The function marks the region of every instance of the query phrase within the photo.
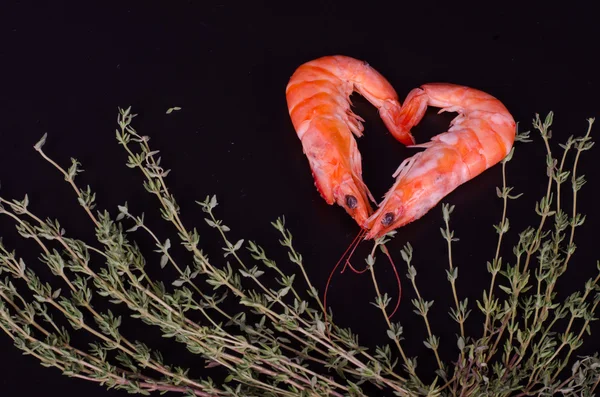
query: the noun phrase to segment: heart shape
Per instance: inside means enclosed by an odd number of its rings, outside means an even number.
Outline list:
[[[309,162],[317,189],[328,204],[339,204],[365,231],[364,240],[378,238],[423,216],[453,190],[499,162],[510,153],[516,134],[516,122],[501,101],[486,93],[469,87],[447,83],[431,83],[412,90],[402,106],[394,89],[384,77],[365,62],[346,56],[336,55],[322,57],[305,63],[296,69],[286,88],[286,98],[291,119]],[[377,108],[386,127],[397,140],[409,147],[426,149],[404,160],[394,174],[395,182],[378,205],[363,180],[361,156],[355,139],[362,136],[364,120],[352,112],[349,97],[355,90]],[[423,117],[428,106],[441,108],[439,112],[457,112],[458,116],[451,122],[448,131],[435,136],[428,142],[417,145],[410,131]],[[375,212],[368,201],[377,204]]]

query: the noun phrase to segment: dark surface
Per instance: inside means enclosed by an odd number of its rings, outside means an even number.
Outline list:
[[[0,60],[2,75],[0,90],[0,165],[3,197],[20,198],[28,192],[32,208],[41,216],[58,217],[70,234],[92,238],[92,227],[58,174],[31,149],[45,131],[50,135],[45,151],[66,166],[71,155],[82,161],[85,171],[79,182],[93,186],[100,206],[113,211],[126,200],[136,212],[146,211],[155,226],[162,226],[153,199],[142,190],[140,174],[125,167],[126,156],[113,138],[118,107],[134,106],[136,129],[152,138],[153,149],[161,149],[164,164],[173,170],[169,179],[187,222],[199,225],[205,247],[217,239],[203,224],[201,212],[193,201],[215,193],[220,199],[219,215],[232,228],[232,237],[258,240],[277,258],[284,259],[269,222],[284,213],[315,284],[322,291],[330,270],[358,230],[341,208],[327,206],[316,192],[307,162],[288,116],[284,92],[288,79],[298,65],[322,55],[342,54],[366,60],[392,83],[402,100],[412,87],[439,80],[481,88],[502,100],[523,129],[531,129],[533,115],[555,111],[554,148],[571,134],[584,134],[588,118],[599,115],[597,41],[600,32],[590,10],[560,9],[546,5],[540,10],[484,10],[479,6],[427,5],[397,11],[369,2],[355,7],[299,4],[285,11],[280,4],[271,9],[259,2],[240,7],[229,1],[165,2],[161,6],[135,2],[82,6],[52,1],[45,6],[9,1],[0,5]],[[439,233],[442,212],[439,205],[419,221],[400,230],[390,247],[403,277],[403,303],[397,318],[405,325],[408,355],[420,355],[419,368],[424,372],[436,363],[421,342],[425,334],[422,321],[413,315],[410,300],[414,296],[398,251],[407,240],[413,244],[421,292],[429,300],[435,300],[431,322],[442,341],[441,353],[447,361],[454,358],[456,328],[446,313],[452,295],[443,269],[447,268],[445,244]],[[484,263],[493,257],[496,239],[492,225],[500,219],[501,203],[494,192],[501,179],[498,165],[452,193],[445,201],[457,205],[451,223],[460,240],[455,247],[455,262],[460,266],[459,293],[474,303],[489,280]],[[65,396],[125,396],[125,392],[105,391],[102,387],[61,376],[57,370],[40,367],[35,359],[21,355],[4,334],[0,338],[0,393],[4,396],[34,396],[49,393]],[[372,305],[374,290],[367,274],[359,276],[349,272],[335,276],[329,299],[340,324],[353,327],[367,347],[387,342],[382,317]],[[377,198],[384,194],[398,165],[411,152],[392,139],[368,102],[355,96],[356,112],[365,118],[365,136],[358,141],[365,163],[364,177]],[[532,209],[545,190],[544,148],[535,132],[535,143],[517,146],[515,158],[508,166],[509,185],[526,194],[508,209],[513,228],[508,244],[514,243],[516,232],[539,220]],[[595,273],[595,232],[600,220],[592,211],[599,183],[596,149],[583,155],[581,166],[589,181],[583,190],[579,208],[589,219],[577,232],[579,250],[557,290],[563,297]],[[170,361],[193,368],[197,375],[203,362],[136,321],[128,321],[126,331],[163,349]],[[444,130],[452,116],[429,113],[414,133],[419,143]],[[394,275],[382,257],[378,270],[382,289],[396,297]],[[7,245],[24,249],[8,219],[0,219],[0,226]],[[480,315],[473,314],[468,329],[481,332]],[[596,351],[600,345],[591,338],[580,353]],[[172,106],[183,107],[178,113],[164,114]],[[175,237],[173,230],[164,228],[161,235]],[[503,254],[512,259],[509,244]]]

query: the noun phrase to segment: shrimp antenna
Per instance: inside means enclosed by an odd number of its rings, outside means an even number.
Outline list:
[[[367,266],[362,270],[358,270],[354,268],[350,261],[350,260],[359,244],[362,239],[367,232],[366,228],[362,233],[359,233],[358,235],[355,239],[351,245],[352,246],[353,245],[352,251],[351,251],[346,260],[344,267],[339,274],[343,274],[347,267],[351,267],[350,268],[353,272],[357,274],[361,274],[365,272],[367,270]]]
[[[329,287],[333,276],[335,272],[346,256],[349,251],[352,250],[350,255],[352,255],[354,251],[368,230],[362,228],[350,244],[346,249],[330,273],[325,288],[323,302],[324,320],[326,326],[328,322],[327,317],[327,296]],[[329,329],[326,327],[328,335],[329,335]],[[349,264],[348,259],[346,259],[346,264]]]
[[[384,253],[388,259],[391,265],[396,277],[398,288],[398,297],[396,305],[389,317],[390,318],[395,314],[400,304],[402,292],[401,280],[394,262],[392,259],[390,254],[385,245],[382,245],[381,248]]]

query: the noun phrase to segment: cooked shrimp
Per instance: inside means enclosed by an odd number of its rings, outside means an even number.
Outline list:
[[[425,84],[410,92],[400,112],[398,123],[406,133],[422,119],[428,106],[441,108],[440,112],[455,112],[460,113],[451,123],[449,130],[432,138],[430,142],[413,146],[427,149],[403,161],[393,176],[397,179],[393,186],[385,195],[376,212],[363,224],[369,230],[364,239],[377,238],[395,229],[422,217],[442,199],[460,185],[472,179],[505,158],[511,150],[516,134],[516,123],[504,105],[496,98],[484,92],[468,87],[443,83]]]
[[[359,93],[377,108],[387,128],[396,139],[405,144],[414,144],[414,140],[408,131],[395,125],[401,108],[396,92],[388,81],[380,74],[366,63],[346,56],[326,56],[308,62],[300,66],[293,74],[286,88],[286,96],[290,117],[308,159],[317,189],[328,204],[338,203],[361,227],[372,212],[369,200],[375,201],[362,179],[361,155],[353,135],[361,138],[363,130],[362,118],[352,112],[349,96],[355,91]]]

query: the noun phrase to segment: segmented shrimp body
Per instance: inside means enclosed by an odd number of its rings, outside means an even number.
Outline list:
[[[368,200],[375,201],[362,179],[361,157],[354,135],[361,138],[363,130],[362,118],[352,112],[349,96],[355,91],[359,93],[378,109],[380,116],[389,130],[395,138],[405,144],[414,144],[412,137],[405,128],[399,128],[395,122],[399,120],[400,108],[396,92],[388,81],[380,74],[366,63],[346,56],[326,56],[308,62],[300,66],[291,77],[286,89],[286,95],[289,113],[298,137],[302,143],[303,150],[308,159],[316,186],[321,195],[329,205],[337,203],[362,226],[373,211]]]
[[[422,118],[428,106],[441,108],[440,112],[455,112],[460,113],[451,123],[449,130],[432,138],[430,142],[413,146],[427,149],[403,161],[394,175],[396,181],[384,197],[377,210],[363,225],[370,230],[364,239],[377,238],[395,229],[422,217],[444,197],[462,184],[472,179],[499,162],[510,152],[516,135],[516,123],[504,105],[496,98],[484,92],[468,87],[444,83],[425,84],[410,92],[400,112],[397,123],[406,135]]]

